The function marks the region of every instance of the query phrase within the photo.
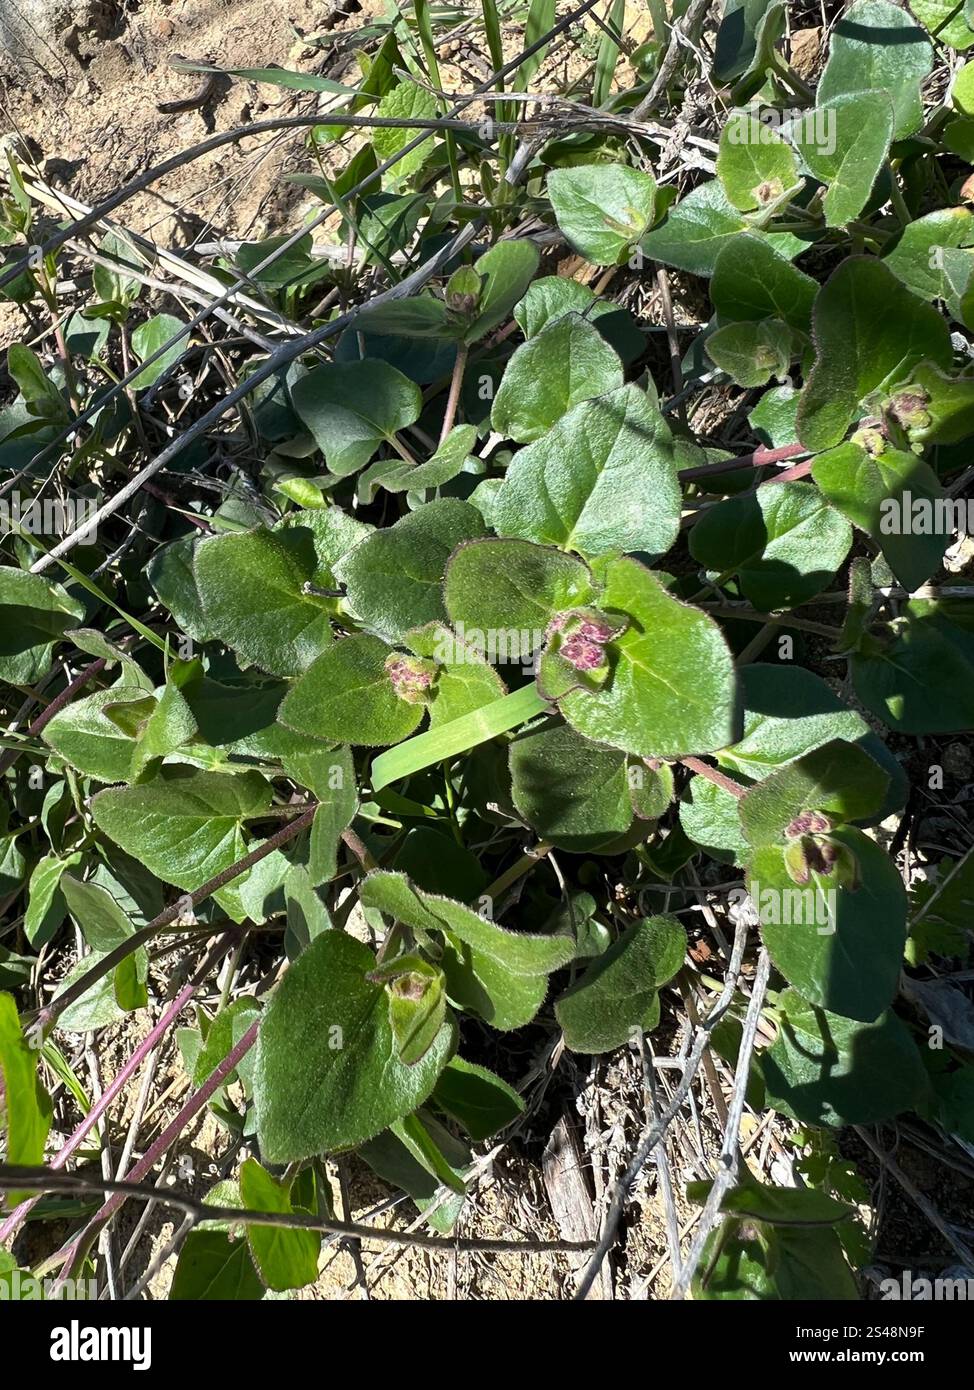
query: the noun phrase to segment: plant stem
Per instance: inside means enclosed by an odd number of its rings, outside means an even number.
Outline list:
[[[139,1044],[63,1146],[51,1160],[52,1169],[59,1169],[78,1148],[83,1140],[106,1112],[110,1105],[135,1073],[146,1057],[161,1040],[214,967],[226,952],[239,931],[234,926],[222,935],[189,981],[171,1002],[153,1028]],[[34,1197],[18,1206],[0,1227],[0,1244],[12,1238],[22,1221],[40,1198]]]
[[[55,715],[69,703],[75,694],[106,667],[108,661],[104,658],[99,658],[79,673],[47,706],[28,728],[27,737],[38,736]],[[6,772],[16,761],[22,749],[9,749],[0,756],[0,775]]]
[[[459,344],[457,350],[439,443],[441,448],[454,424],[462,388],[464,374],[469,350],[467,344]]]
[[[741,798],[746,794],[747,788],[730,777],[696,757],[688,756],[678,760],[681,764],[732,795],[736,798]]]
[[[38,1032],[49,1027],[65,1008],[79,998],[139,947],[146,944],[165,927],[181,915],[188,903],[194,908],[214,893],[310,826],[317,809],[315,805],[264,841],[240,860],[219,873],[202,886],[184,895],[145,926],[111,951],[62,993],[38,1012],[32,1023],[33,1029]]]

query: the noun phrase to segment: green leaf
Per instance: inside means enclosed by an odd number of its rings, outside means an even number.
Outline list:
[[[752,72],[764,73],[762,64],[768,42],[773,45],[781,35],[784,25],[784,6],[774,0],[727,0],[717,32],[714,72],[720,83],[727,83]]]
[[[98,243],[98,252],[104,257],[118,263],[118,270],[96,264],[91,268],[95,293],[102,302],[120,306],[127,306],[137,297],[141,289],[141,283],[133,276],[124,274],[125,268],[142,272],[145,263],[127,241],[111,231]]]
[[[950,95],[953,106],[963,114],[969,116],[974,116],[974,64],[967,62],[956,71],[953,78]]]
[[[273,1290],[280,1291],[305,1287],[317,1279],[321,1235],[315,1231],[247,1224],[247,1234],[252,1256],[264,1283]],[[247,1158],[241,1166],[239,1179],[241,1203],[247,1209],[276,1214],[294,1214],[289,1185],[279,1181],[270,1174],[253,1158]]]
[[[749,112],[736,112],[731,115],[721,132],[716,166],[718,177],[729,202],[740,211],[753,212],[777,204],[786,192],[800,183],[797,161],[793,151],[773,127],[766,125]]]
[[[510,932],[457,901],[419,891],[401,874],[379,872],[368,875],[361,886],[362,905],[377,908],[416,930],[440,933],[446,941],[441,962],[451,1000],[461,1007],[480,1016],[502,1032],[523,1026],[535,1016],[546,995],[546,975],[566,964],[575,954],[574,940],[566,935],[544,936]]]
[[[751,851],[741,828],[736,796],[703,777],[695,776],[691,780],[680,802],[680,824],[688,837],[703,848],[716,860],[743,863]]]
[[[851,257],[843,261],[817,295],[813,315],[813,338],[817,356],[802,394],[797,419],[800,441],[815,453],[840,443],[866,397],[884,385],[906,380],[917,363],[926,359],[946,369],[953,358],[948,327],[940,313],[908,291],[883,262],[868,257]]]
[[[341,834],[351,823],[358,809],[358,792],[356,784],[354,763],[349,749],[341,748],[329,754],[329,770],[326,784],[319,782],[316,794],[319,804],[313,821],[309,847],[308,866],[312,885],[317,886],[333,879],[337,871],[337,855]]]
[[[171,315],[161,313],[136,326],[131,335],[132,350],[138,362],[144,362],[173,337],[185,330],[185,323]],[[158,359],[138,374],[130,384],[132,390],[141,391],[153,385],[185,354],[190,341],[188,336],[184,336],[167,349]]]
[[[651,259],[703,276],[712,276],[719,252],[743,231],[753,236],[766,235],[753,229],[746,217],[729,203],[719,181],[713,180],[700,185],[670,209],[664,222],[646,235],[641,243],[643,252]],[[776,253],[790,260],[802,247],[802,243],[786,233],[767,236],[768,243]]]
[[[617,163],[599,163],[551,170],[547,180],[547,192],[559,227],[572,247],[595,265],[619,265],[626,261],[634,245],[654,221],[656,185],[653,176]]]
[[[881,1014],[874,1022],[862,1023],[812,1006],[794,990],[786,990],[779,1000],[781,1019],[776,1041],[760,1058],[760,1068],[766,1084],[769,1104],[805,1124],[835,1126],[875,1124],[916,1108],[929,1087],[926,1072],[910,1032],[891,1010]]]
[[[514,1089],[488,1069],[454,1055],[442,1071],[432,1094],[432,1103],[458,1122],[474,1142],[482,1142],[510,1124],[525,1110],[524,1102]]]
[[[54,645],[68,628],[75,626],[84,615],[83,605],[58,586],[38,576],[7,566],[0,566],[0,679],[14,685],[33,685],[48,673]]]
[[[748,868],[748,891],[760,914],[763,939],[777,968],[808,1002],[848,1018],[871,1022],[889,1007],[897,991],[905,937],[906,895],[899,872],[884,850],[859,831],[843,825],[830,832],[830,837],[856,858],[861,883],[854,889],[835,885],[832,878],[813,871],[808,885],[800,889],[786,870],[782,848],[770,844],[756,851]]]
[[[829,57],[818,85],[817,99],[820,105],[843,95],[882,90],[887,92],[893,101],[895,116],[894,137],[899,140],[917,131],[923,122],[920,86],[933,68],[933,51],[930,42],[905,10],[887,0],[859,0],[839,17],[832,34]],[[922,0],[911,7],[922,18],[920,6],[928,1]]]
[[[195,534],[179,539],[155,551],[147,567],[147,576],[162,605],[171,613],[177,628],[192,639],[201,643],[212,639],[206,628],[202,604],[193,569],[193,563],[197,542]]]
[[[931,466],[911,452],[885,447],[875,454],[850,441],[816,458],[812,472],[815,481],[828,501],[878,544],[898,583],[912,592],[937,571],[950,541],[950,532],[935,530],[938,501],[944,498],[943,490]],[[919,506],[918,532],[913,532],[913,518]],[[919,530],[927,522],[931,531]]]
[[[745,321],[758,322],[767,318],[778,318],[796,329],[807,332],[810,327],[812,308],[818,286],[812,278],[775,253],[765,238],[749,233],[734,238],[717,256],[710,290],[711,298],[720,323],[729,323]]]
[[[378,637],[357,633],[340,641],[324,652],[294,685],[280,706],[279,720],[294,731],[335,742],[381,746],[400,742],[416,729],[422,718],[423,706],[401,700],[395,692],[386,665],[391,651]]]
[[[121,669],[121,677],[125,683],[138,686],[151,693],[154,688],[154,682],[133,659],[95,628],[74,628],[65,633],[78,649],[96,657],[105,659],[109,667],[119,665]]]
[[[60,890],[61,876],[70,868],[76,867],[81,861],[80,851],[63,857],[50,853],[42,857],[32,870],[29,883],[29,898],[24,920],[24,930],[29,942],[38,950],[49,942],[63,921],[68,907]]]
[[[628,384],[573,408],[541,438],[515,455],[496,498],[491,522],[499,533],[575,551],[586,557],[634,550],[656,555],[667,552],[678,533],[682,498],[677,476],[678,464],[671,434],[658,408],[636,387]]]
[[[944,274],[945,258],[941,253],[946,249],[960,249],[974,246],[974,215],[965,207],[950,207],[935,210],[906,225],[893,248],[883,255],[884,264],[915,294],[928,301],[948,297],[950,291]]]
[[[690,533],[690,552],[699,563],[722,576],[737,573],[744,595],[761,611],[794,607],[805,602],[830,584],[848,553],[853,535],[848,522],[827,503],[814,485],[805,482],[765,483],[754,492],[731,498],[708,510]]]
[[[623,370],[619,358],[595,327],[581,315],[569,313],[551,322],[535,337],[522,344],[511,357],[492,407],[491,422],[493,430],[520,443],[527,443],[540,438],[578,403],[614,390],[623,385]]]
[[[672,978],[682,966],[686,950],[686,933],[678,921],[671,916],[648,917],[628,928],[609,949],[587,969],[580,979],[555,1003],[555,1013],[569,1049],[587,1054],[609,1052],[629,1042],[637,1030],[650,1031],[658,1025],[660,1013],[658,990]]]
[[[495,652],[503,645],[506,661],[526,660],[542,643],[551,616],[589,601],[593,596],[592,578],[586,564],[572,556],[521,540],[489,539],[460,545],[447,565],[444,587],[445,607],[461,639]]]
[[[733,739],[736,686],[733,663],[718,626],[706,614],[673,598],[646,567],[628,557],[610,562],[605,571],[605,589],[598,602],[605,611],[628,615],[629,628],[609,644],[611,675],[605,687],[595,693],[576,689],[560,701],[560,708],[567,721],[586,737],[643,757],[670,757],[709,751]]]
[[[963,955],[966,950],[966,931],[974,903],[974,848],[957,861],[941,861],[935,881],[914,884],[910,894],[914,909],[910,924],[906,955],[910,965],[925,964],[931,951],[945,955]]]
[[[772,375],[779,381],[787,377],[794,350],[792,330],[779,320],[771,318],[762,321],[728,324],[709,335],[706,341],[707,353],[718,367],[740,386],[753,387],[765,384]]]
[[[304,586],[316,580],[318,564],[310,531],[303,528],[273,533],[265,529],[220,535],[203,540],[197,547],[193,566],[207,630],[233,649],[245,664],[253,664],[275,675],[296,675],[307,669],[331,641],[329,614],[321,598],[304,592]]]
[[[196,719],[180,687],[201,678],[202,669],[198,661],[188,662],[175,661],[170,664],[167,683],[160,691],[157,705],[145,722],[132,755],[132,761],[128,781],[143,781],[157,770],[163,759],[177,751],[193,739],[197,731]]]
[[[310,233],[306,233],[297,242],[289,245],[290,236],[282,234],[251,242],[243,242],[238,248],[234,259],[241,272],[259,286],[268,291],[283,290],[313,275],[315,267],[311,255],[313,242]],[[270,257],[274,257],[270,264],[261,269],[257,268]]]
[[[475,268],[481,279],[481,291],[475,319],[467,331],[464,340],[468,345],[477,342],[509,319],[514,308],[524,295],[537,270],[539,259],[539,251],[529,239],[499,241],[475,262]]]
[[[454,1136],[430,1114],[424,1111],[396,1124],[360,1148],[358,1154],[385,1182],[408,1193],[431,1227],[443,1234],[448,1234],[454,1229],[463,1205],[466,1188],[461,1172],[468,1168],[472,1157],[469,1148]]]
[[[181,1248],[169,1295],[170,1301],[260,1301],[266,1292],[254,1266],[247,1241],[232,1239],[228,1233],[218,1230],[198,1228],[190,1231]]]
[[[485,659],[484,654],[468,644],[461,642],[451,629],[440,623],[434,622],[405,634],[404,641],[417,656],[438,661],[439,667],[433,687],[433,697],[429,709],[431,730],[448,724],[498,701],[506,694],[504,683]]]
[[[143,688],[130,685],[117,685],[74,701],[56,714],[43,731],[43,741],[71,766],[86,775],[107,783],[128,781],[135,744],[133,736],[105,712],[128,706],[144,720],[155,702]]]
[[[371,950],[342,932],[329,931],[316,938],[289,968],[266,1010],[259,1033],[254,1087],[258,1135],[264,1160],[273,1163],[293,1161],[359,1144],[417,1108],[429,1095],[453,1047],[454,1028],[445,1023],[434,1045],[414,1067],[398,1061],[384,987],[367,979],[376,962]]]
[[[819,1225],[831,1227],[853,1216],[855,1208],[815,1188],[775,1187],[760,1184],[743,1164],[739,1184],[724,1194],[719,1207],[720,1213],[751,1219],[772,1226],[808,1228]],[[712,1189],[712,1181],[688,1183],[686,1195],[689,1201],[704,1205]]]
[[[373,791],[379,791],[394,781],[465,752],[549,710],[549,704],[538,694],[536,686],[532,683],[458,718],[453,719],[411,739],[400,747],[379,756],[372,765],[371,778]]]
[[[89,948],[105,955],[133,935],[134,928],[124,911],[107,889],[93,882],[83,882],[66,873],[61,880],[61,888],[68,910],[80,929]]]
[[[868,816],[882,805],[889,781],[887,774],[861,747],[836,737],[782,767],[749,789],[739,801],[742,828],[749,842],[756,846],[784,842],[787,828],[804,812],[819,811],[843,821],[857,820]]]
[[[967,22],[966,6],[958,0],[911,0],[911,8],[918,19],[937,40],[959,51],[964,51],[974,43],[974,33]]]
[[[828,186],[822,204],[827,227],[841,227],[856,217],[867,203],[878,175],[888,155],[893,135],[894,110],[890,95],[884,91],[863,91],[858,93],[836,96],[817,111],[795,121],[787,130],[805,166],[814,177]],[[832,137],[823,143],[820,136],[824,128]]]
[[[852,744],[869,733],[869,727],[861,715],[844,705],[825,681],[811,672],[797,666],[750,663],[740,671],[744,717],[742,738],[719,753],[720,766],[755,779],[761,779],[770,771],[834,740],[844,740]]]
[[[433,93],[411,81],[402,81],[385,93],[377,108],[377,116],[384,118],[403,118],[417,120],[431,120],[437,113],[436,99]],[[380,162],[384,162],[396,155],[421,132],[411,128],[377,127],[372,132],[372,143]],[[433,143],[429,140],[403,156],[384,178],[396,186],[400,185],[420,169],[432,153]]]
[[[541,839],[550,841],[557,847],[580,853],[605,847],[627,832],[633,820],[625,753],[589,742],[569,727],[557,726],[531,731],[510,745],[513,805]]]
[[[6,1135],[5,1160],[11,1165],[34,1166],[43,1163],[45,1146],[52,1119],[52,1103],[38,1076],[39,1050],[31,1046],[22,1032],[15,1001],[12,995],[0,992],[0,1075],[3,1085],[0,1095],[0,1122]]]
[[[949,378],[928,363],[921,363],[914,369],[911,380],[893,396],[889,405],[892,410],[905,403],[909,408],[905,413],[905,428],[911,445],[931,443],[948,445],[960,442],[974,434],[974,378]]]
[[[942,601],[913,600],[905,606],[890,635],[882,639],[871,639],[850,661],[855,693],[864,706],[899,733],[955,733],[974,727],[974,638],[962,607],[966,600]]]
[[[574,942],[566,935],[533,935],[511,932],[459,902],[417,889],[403,874],[375,870],[362,881],[360,896],[363,906],[375,908],[413,928],[450,934],[483,955],[491,957],[514,976],[532,976],[548,974],[567,964],[574,956]]]
[[[377,479],[378,485],[390,492],[417,492],[430,488],[438,488],[448,482],[461,473],[475,445],[477,434],[476,426],[470,425],[460,425],[454,427],[427,462],[414,465],[405,463],[382,473]],[[385,460],[378,466],[384,468]]]
[[[858,1301],[861,1295],[844,1253],[842,1243],[835,1229],[784,1227],[730,1217],[708,1237],[698,1271],[691,1286],[694,1300],[773,1301]]]
[[[210,1023],[192,1069],[192,1080],[195,1087],[202,1086],[224,1061],[261,1013],[260,1005],[253,998],[241,997],[220,1010]],[[254,1061],[253,1053],[243,1055],[237,1067],[228,1073],[222,1085],[229,1085],[240,1079],[248,1089],[252,1086]]]
[[[330,470],[340,476],[351,475],[370,461],[382,443],[392,443],[396,432],[414,423],[422,410],[422,397],[419,387],[394,368],[382,361],[367,359],[348,363],[324,364],[312,369],[291,386],[291,398],[296,413],[310,431],[323,454]]]
[[[514,311],[514,316],[526,339],[534,337],[549,323],[570,312],[576,312],[588,318],[626,365],[645,351],[645,338],[632,314],[611,301],[598,299],[588,285],[553,274],[534,281]]]
[[[408,629],[447,617],[442,598],[442,582],[448,558],[460,543],[482,536],[486,531],[480,514],[470,504],[452,499],[431,501],[418,510],[407,514],[392,526],[371,533],[336,566],[336,577],[346,586],[348,603],[356,615],[369,627],[389,641],[399,641]]]
[[[154,781],[137,786],[108,788],[91,799],[92,816],[100,830],[165,882],[191,891],[243,857],[249,848],[242,831],[242,822],[259,817],[271,803],[271,786],[257,773],[249,772],[234,776],[166,767]]]

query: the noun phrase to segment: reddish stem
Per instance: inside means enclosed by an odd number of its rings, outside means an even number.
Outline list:
[[[747,788],[712,766],[693,756],[688,756],[678,760],[685,766],[694,772],[708,780],[737,798],[744,797]]]
[[[142,1181],[183,1131],[220,1087],[256,1041],[259,1024],[257,1019],[202,1085],[185,1102],[175,1117],[127,1175],[127,1180],[134,1183]],[[102,1226],[124,1203],[129,1194],[116,1192],[110,1197],[65,1250],[62,1271],[67,1267],[69,1271],[75,1262],[90,1246]]]
[[[38,1030],[48,1027],[68,1005],[74,1002],[139,947],[145,945],[164,927],[180,916],[189,901],[194,908],[226,884],[258,863],[277,848],[293,839],[312,822],[317,809],[315,804],[301,816],[282,828],[241,859],[192,892],[185,894],[150,922],[111,951],[67,989],[37,1013],[33,1026]]]
[[[117,1075],[84,1117],[69,1139],[51,1160],[50,1167],[58,1170],[77,1149],[111,1104],[192,998],[197,989],[229,947],[236,931],[228,931],[220,938],[192,978],[176,996],[150,1032],[134,1051]],[[39,1198],[34,1197],[17,1206],[0,1227],[0,1243],[10,1240]]]
[[[779,463],[798,456],[808,451],[799,442],[775,448],[760,447],[748,454],[735,458],[681,470],[678,475],[681,481],[689,481],[749,468],[758,468]],[[784,475],[775,480],[780,481]]]
[[[106,658],[99,658],[78,674],[47,706],[28,728],[28,736],[37,736],[61,709],[70,702],[74,695],[89,681],[107,666]],[[0,756],[0,775],[6,772],[18,758],[23,750],[15,748],[6,750]]]
[[[780,472],[765,481],[769,483],[781,483],[795,480],[805,477],[811,472],[814,460],[808,459]]]

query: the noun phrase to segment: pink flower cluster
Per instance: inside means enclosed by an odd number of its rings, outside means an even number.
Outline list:
[[[571,622],[573,629],[560,645],[557,652],[578,671],[589,671],[597,669],[604,665],[606,660],[604,645],[619,631],[607,622],[580,615],[572,611],[554,616],[549,626],[549,633],[562,630]]]

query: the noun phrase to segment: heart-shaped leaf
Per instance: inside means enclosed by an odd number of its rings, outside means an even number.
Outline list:
[[[331,641],[329,613],[321,597],[307,592],[304,586],[317,582],[319,565],[310,529],[297,528],[274,532],[262,528],[251,532],[225,534],[205,539],[197,546],[194,561],[195,578],[207,630],[233,649],[244,663],[256,665],[274,675],[289,676],[305,671]]]
[[[618,163],[577,166],[552,170],[548,175],[547,191],[559,227],[573,248],[594,265],[621,265],[629,256],[632,248],[652,223],[655,209],[656,183],[652,176]]]
[[[678,532],[681,504],[677,460],[670,432],[657,407],[637,387],[628,385],[574,407],[542,439],[516,454],[495,500],[491,523],[499,533],[573,550],[586,557],[629,551],[661,554],[668,550]]]
[[[529,339],[516,350],[506,369],[491,412],[491,425],[495,431],[520,443],[527,443],[540,438],[578,403],[614,390],[623,385],[623,368],[617,355],[594,326],[579,314],[569,313],[547,324],[536,337]]]
[[[848,442],[816,458],[812,475],[828,501],[879,545],[898,582],[911,591],[921,586],[939,567],[952,532],[938,529],[938,505],[944,498],[943,490],[931,466],[911,452],[888,447],[881,440],[868,450],[855,442]]]
[[[731,498],[708,510],[690,532],[690,552],[702,565],[724,577],[737,573],[744,595],[760,610],[789,608],[805,602],[829,584],[849,551],[853,534],[847,521],[827,503],[815,486],[805,482],[765,483],[754,492]]]
[[[430,502],[415,512],[408,513],[392,526],[370,534],[336,566],[338,578],[346,587],[349,606],[363,622],[389,641],[398,641],[408,629],[447,617],[442,598],[442,584],[448,558],[460,543],[484,535],[485,529],[480,513],[467,503],[451,499]]]
[[[422,410],[422,396],[418,386],[393,367],[382,361],[368,359],[349,363],[323,364],[312,369],[291,386],[291,396],[295,411],[314,437],[331,471],[340,476],[352,474],[369,462],[383,442],[392,442],[396,432],[414,423]]]
[[[772,126],[763,123],[749,112],[739,112],[732,115],[721,131],[717,161],[717,174],[729,202],[739,211],[750,212],[761,210],[780,201],[784,194],[800,183],[797,161],[793,151]]]
[[[752,787],[739,801],[742,828],[748,840],[755,846],[784,842],[789,827],[806,812],[823,812],[842,821],[858,820],[868,816],[882,805],[889,781],[887,774],[863,749],[842,739],[833,739],[785,765]]]
[[[859,1022],[812,1006],[794,990],[786,990],[779,999],[781,1018],[777,1040],[760,1058],[760,1067],[772,1105],[806,1124],[836,1126],[876,1124],[916,1107],[928,1089],[928,1078],[918,1051],[905,1025],[889,1010],[870,1023]]]
[[[865,398],[884,384],[908,380],[911,369],[926,358],[945,369],[951,365],[952,351],[947,323],[937,311],[911,293],[883,262],[867,257],[851,257],[843,261],[817,295],[813,315],[813,338],[817,356],[802,394],[797,419],[800,441],[815,453],[834,446],[842,440]]]
[[[626,930],[613,945],[588,968],[581,978],[555,1003],[555,1015],[565,1034],[565,1043],[571,1050],[586,1053],[604,1053],[627,1044],[636,1032],[649,1031],[658,1025],[660,1013],[658,991],[682,967],[686,950],[686,933],[674,917],[656,916],[642,920]]]
[[[586,565],[575,557],[522,540],[490,539],[461,545],[448,562],[444,586],[445,605],[459,637],[499,661],[524,661],[543,643],[549,621],[555,614],[589,602],[594,594],[591,574]]]
[[[839,19],[832,33],[829,57],[818,84],[817,97],[820,104],[844,95],[883,90],[892,98],[895,114],[894,136],[899,140],[917,131],[923,122],[920,87],[932,69],[933,49],[927,38],[905,10],[886,0],[857,0]],[[923,16],[917,5],[912,5],[917,14]]]
[[[633,820],[625,753],[589,742],[570,728],[555,726],[529,732],[511,744],[510,757],[513,801],[519,813],[543,839],[572,852],[595,850],[620,838],[629,828]]]
[[[787,130],[809,172],[828,187],[822,203],[827,226],[844,226],[858,215],[866,204],[888,153],[893,136],[894,110],[890,95],[884,91],[863,91],[858,93],[836,96],[823,107],[796,120]],[[829,138],[822,141],[823,129]]]
[[[719,628],[706,614],[673,598],[648,569],[629,557],[610,562],[605,571],[605,588],[598,601],[603,610],[627,616],[630,626],[609,644],[611,674],[605,686],[595,693],[576,689],[559,702],[567,722],[589,739],[623,749],[640,757],[675,756],[712,750],[731,741],[734,733],[736,686],[733,663]]]
[[[775,252],[766,238],[748,232],[735,238],[717,255],[710,291],[719,323],[731,323],[745,321],[757,322],[776,317],[798,330],[807,332],[810,327],[812,307],[818,287],[814,280]]]
[[[241,827],[246,820],[258,818],[271,805],[271,785],[257,773],[249,772],[235,776],[165,767],[155,780],[138,786],[110,788],[95,795],[90,805],[97,828],[162,880],[188,890],[195,889],[242,858],[249,848]]]
[[[756,851],[748,867],[748,891],[759,912],[763,939],[777,968],[808,1002],[851,1019],[869,1022],[878,1018],[893,1001],[898,985],[905,939],[906,893],[897,867],[874,841],[849,826],[840,826],[829,835],[855,859],[859,880],[858,887],[843,887],[813,870],[806,886],[798,886],[786,868],[783,849],[771,844]]]
[[[263,1156],[272,1164],[295,1161],[361,1143],[412,1111],[428,1097],[453,1047],[455,1030],[448,1021],[422,1060],[410,1067],[399,1060],[389,1017],[387,988],[368,979],[376,961],[370,949],[342,932],[331,930],[316,938],[289,968],[265,1012],[260,1026],[254,1084],[258,1135]]]
[[[387,666],[391,651],[380,638],[358,633],[336,643],[320,657],[294,685],[281,704],[279,715],[281,722],[296,732],[335,742],[381,746],[400,742],[417,728],[422,718],[424,706],[401,699],[396,693]]]

